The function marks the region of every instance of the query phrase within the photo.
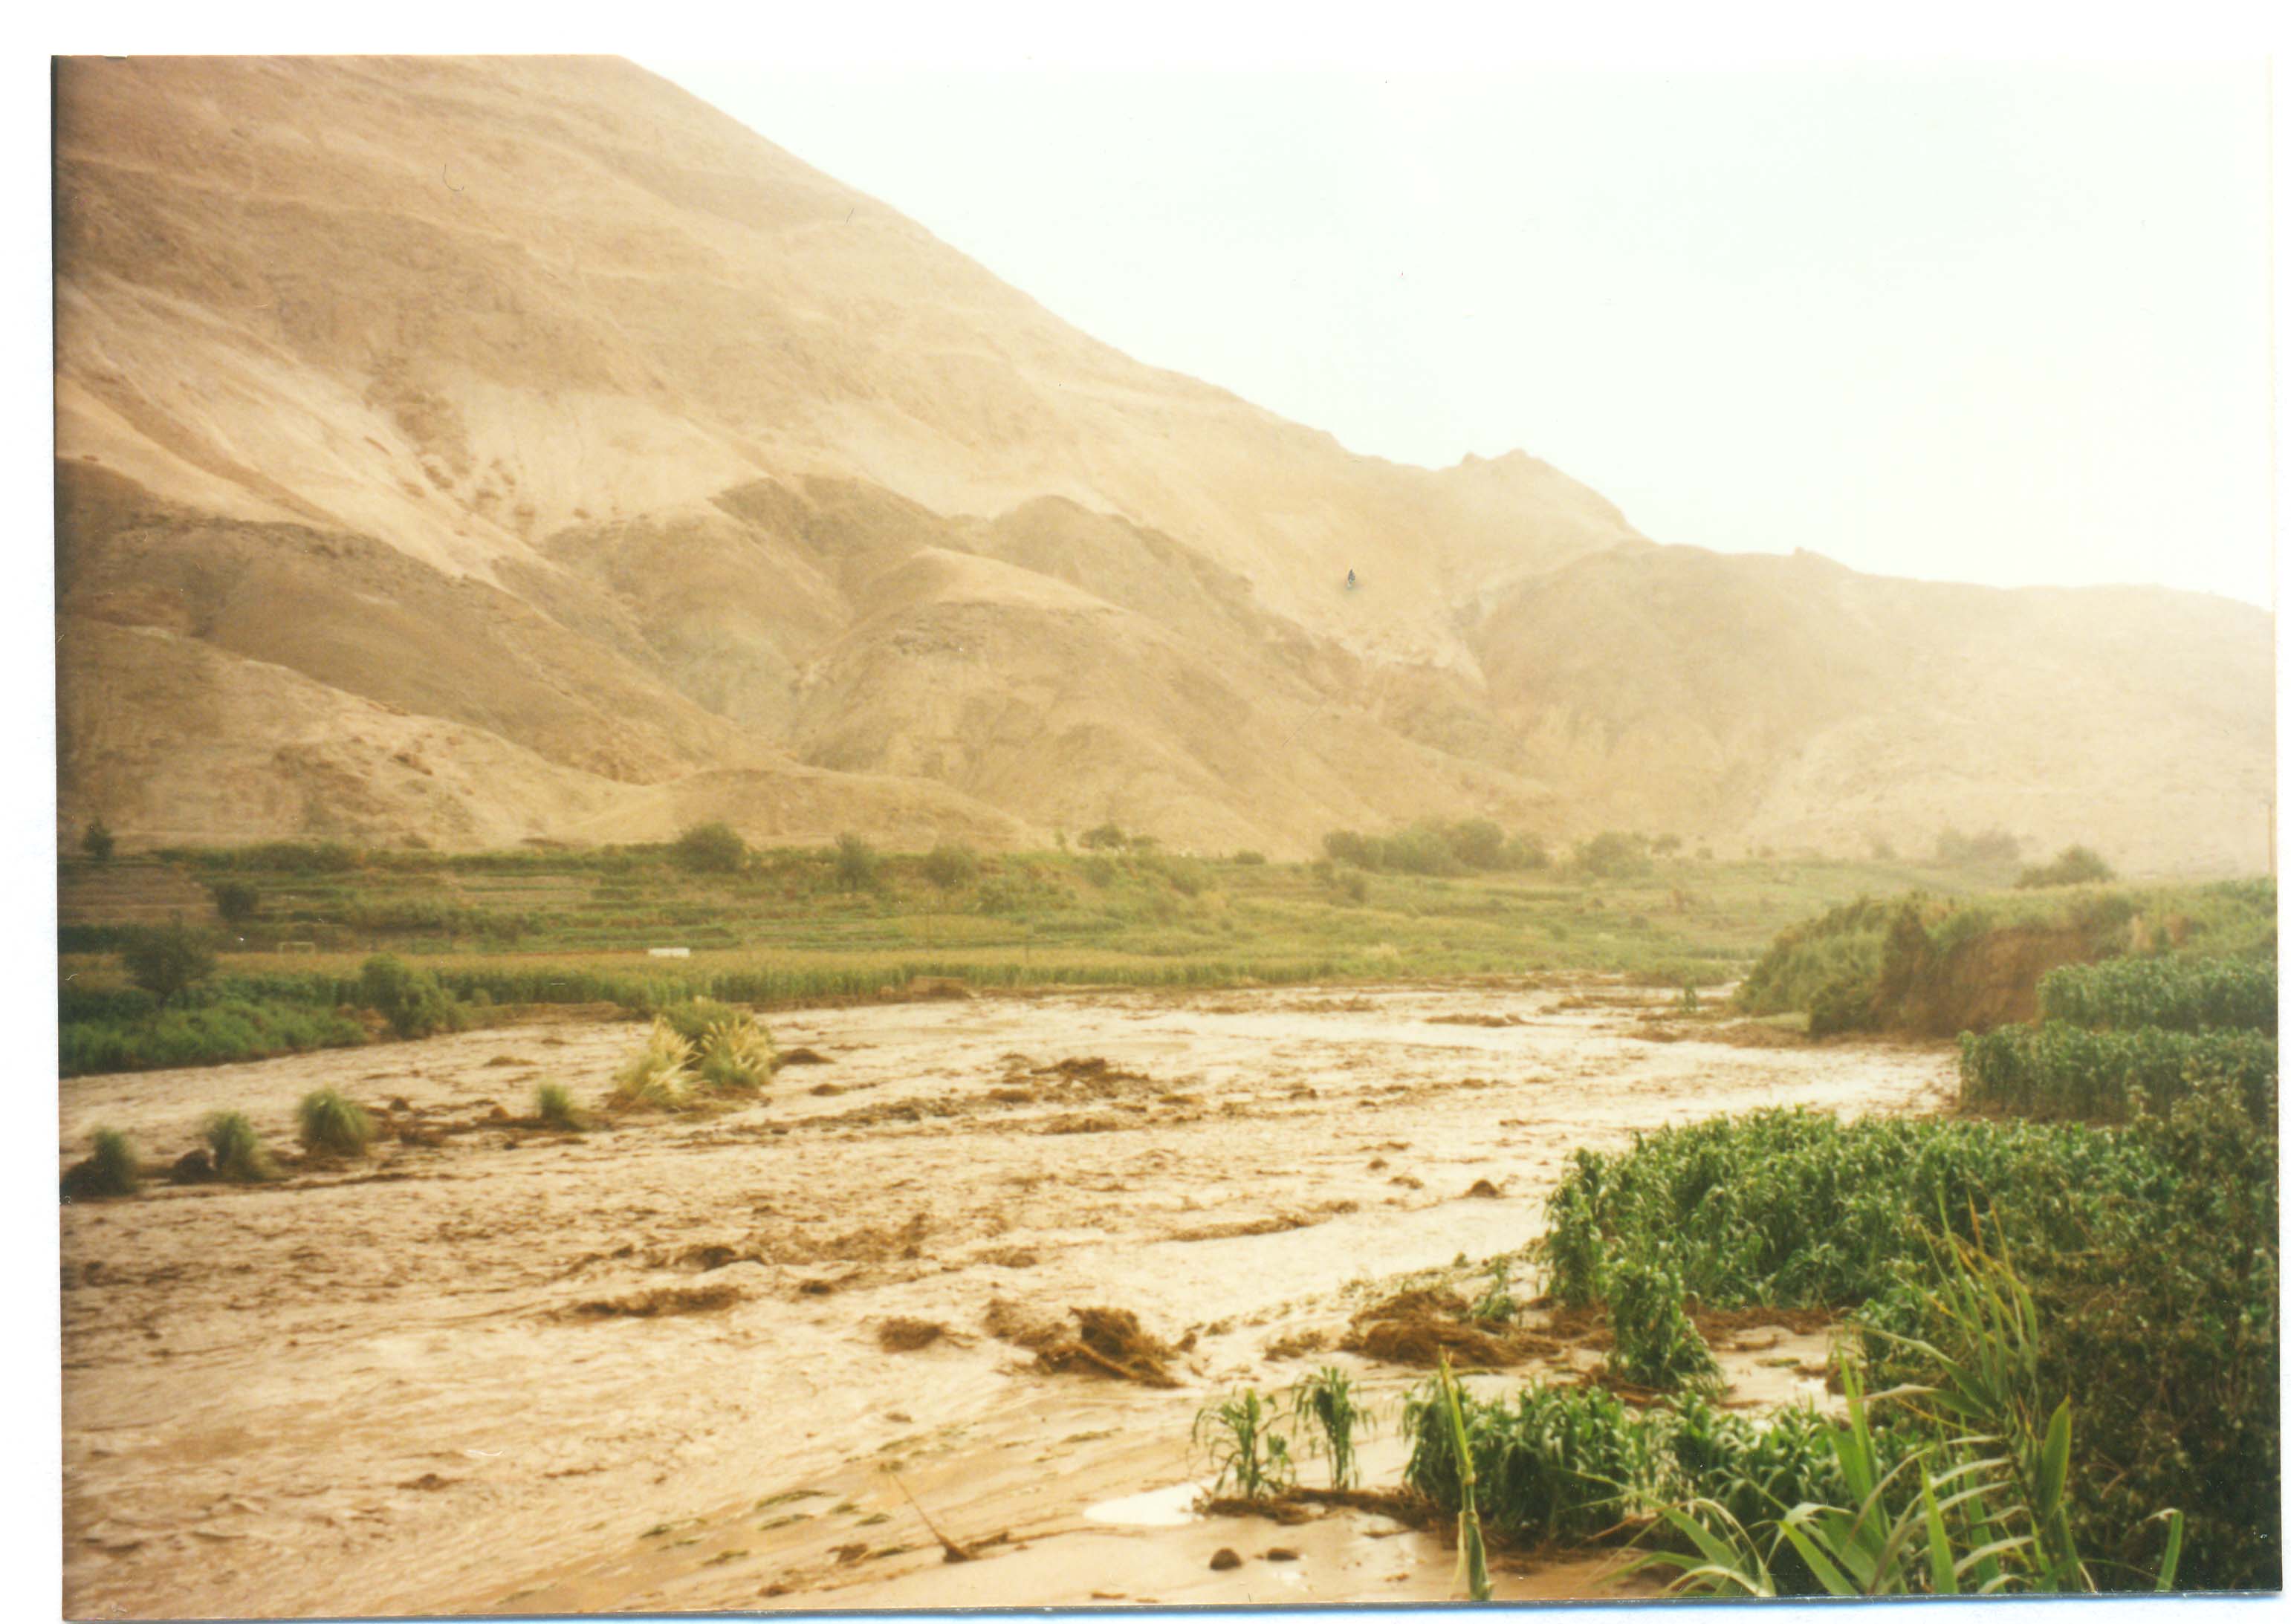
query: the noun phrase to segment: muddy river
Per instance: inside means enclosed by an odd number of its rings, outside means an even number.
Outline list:
[[[1941,1108],[1955,1078],[1949,1047],[1761,1045],[1618,987],[1079,994],[819,1009],[776,1016],[777,1039],[824,1060],[781,1070],[764,1102],[707,1117],[637,1117],[576,1137],[514,1125],[545,1076],[596,1101],[639,1028],[570,1020],[249,1065],[64,1081],[59,1127],[76,1154],[95,1124],[121,1127],[162,1166],[194,1145],[205,1113],[233,1107],[284,1148],[302,1093],[334,1084],[386,1118],[369,1163],[256,1188],[169,1187],[62,1212],[65,1604],[77,1617],[1439,1600],[1451,1595],[1455,1556],[1439,1538],[1367,1510],[1333,1509],[1298,1525],[1190,1512],[1203,1462],[1187,1451],[1194,1411],[1233,1384],[1285,1385],[1306,1365],[1266,1353],[1286,1339],[1337,1340],[1354,1314],[1403,1276],[1519,1247],[1539,1232],[1543,1196],[1575,1146],[1613,1146],[1636,1129],[1776,1103],[1898,1113]],[[1178,1352],[1173,1388],[1041,1370],[1007,1327],[1097,1304],[1125,1308]],[[1821,1339],[1773,1332],[1728,1356],[1739,1400],[1779,1403],[1817,1387],[1787,1360],[1820,1361]],[[1361,1381],[1381,1421],[1363,1452],[1368,1484],[1398,1485],[1398,1397],[1422,1372],[1319,1352]],[[1509,1562],[1499,1597],[1606,1595],[1599,1559]],[[943,1329],[920,1347],[887,1350],[892,1320]],[[931,1525],[977,1558],[949,1563]]]

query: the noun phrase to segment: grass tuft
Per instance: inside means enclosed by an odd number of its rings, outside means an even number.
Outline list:
[[[279,1176],[275,1164],[247,1117],[238,1111],[220,1111],[207,1116],[203,1124],[203,1133],[216,1176],[225,1181],[248,1183],[269,1181]]]
[[[560,1083],[544,1081],[537,1086],[535,1095],[535,1114],[545,1124],[567,1132],[581,1132],[586,1127],[586,1118],[575,1103],[569,1089]]]
[[[349,1157],[365,1156],[374,1133],[368,1114],[338,1091],[328,1087],[304,1095],[297,1107],[298,1137],[306,1152],[315,1156]]]
[[[644,1040],[615,1073],[609,1101],[619,1109],[646,1107],[678,1110],[689,1103],[695,1079],[691,1067],[695,1048],[665,1018],[656,1018]]]

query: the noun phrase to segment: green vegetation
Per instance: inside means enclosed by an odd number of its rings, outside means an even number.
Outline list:
[[[253,884],[240,879],[227,879],[212,884],[209,890],[219,916],[227,923],[235,926],[244,924],[257,917],[261,906],[261,892]]]
[[[109,955],[141,931],[80,910],[66,865],[60,1002],[66,1072],[213,1062],[366,1040],[349,1012],[400,996],[417,1028],[445,1018],[437,1000],[364,986],[363,965],[380,955],[435,977],[444,997],[461,1006],[609,1004],[639,1017],[696,996],[760,1007],[895,994],[920,976],[959,980],[981,988],[1067,985],[1192,988],[1586,971],[1620,972],[1648,983],[1707,986],[1737,977],[1782,925],[1861,892],[1947,879],[1905,865],[1700,862],[1668,857],[1639,880],[1597,880],[1573,870],[1516,868],[1439,876],[1323,866],[1223,861],[1141,849],[1125,834],[1121,844],[1081,852],[976,853],[973,878],[940,886],[961,857],[875,853],[873,886],[844,891],[834,847],[753,849],[734,873],[688,870],[668,846],[454,853],[285,843],[118,860],[102,896],[117,896],[121,876],[150,875],[155,895],[173,895],[175,878],[250,886],[259,900],[212,976],[170,994],[164,1020]],[[689,960],[652,960],[644,948],[666,942],[691,946]],[[228,1008],[232,1018],[176,1021],[173,1012]],[[1484,852],[1485,835],[1466,835],[1464,849]]]
[[[2243,1091],[2254,1113],[2273,1094],[2278,1067],[2277,1043],[2271,1035],[2244,1031],[2181,1032],[2150,1027],[2122,1031],[2092,1031],[2058,1020],[2034,1026],[2006,1026],[1983,1035],[1966,1033],[1961,1037],[1961,1098],[1967,1106],[2030,1116],[2119,1122],[2130,1115],[2135,1091],[2157,1107],[2167,1107],[2185,1094],[2193,1078],[2223,1076]]]
[[[1604,1271],[1601,1280],[1613,1323],[1614,1351],[1611,1368],[1623,1380],[1645,1388],[1714,1387],[1718,1372],[1715,1358],[1686,1313],[1684,1284],[1678,1272],[1662,1260],[1627,1251]]]
[[[610,1103],[618,1108],[681,1108],[689,1103],[695,1079],[691,1068],[695,1046],[663,1017],[655,1019],[644,1039],[615,1075]]]
[[[2035,889],[2103,883],[2115,879],[2114,869],[2091,848],[2077,844],[2062,850],[2050,864],[2034,866],[2024,870],[2014,884],[2018,889]]]
[[[837,885],[847,892],[874,890],[880,882],[880,861],[878,854],[868,842],[855,834],[846,834],[839,837],[835,849],[834,869]]]
[[[2004,1011],[2030,1006],[2043,972],[2061,963],[2158,955],[2199,958],[2274,956],[2275,887],[2270,880],[2193,885],[2002,893],[1967,899],[1918,892],[1890,899],[1861,898],[1783,931],[1736,989],[1735,1006],[1750,1014],[1806,1011],[1813,1035],[1855,1029],[1903,1030],[1942,1037],[1994,1024]]]
[[[162,1009],[172,998],[213,973],[216,957],[203,935],[176,920],[167,926],[141,932],[122,949],[122,963],[135,984],[151,995]]]
[[[1330,1486],[1340,1490],[1356,1485],[1358,1475],[1354,1445],[1355,1431],[1367,1432],[1373,1418],[1356,1400],[1349,1377],[1337,1367],[1324,1366],[1297,1380],[1286,1395],[1291,1423],[1308,1439],[1310,1449],[1329,1461]]]
[[[1458,1586],[1475,1603],[1492,1599],[1492,1586],[1487,1564],[1483,1532],[1477,1506],[1477,1480],[1474,1455],[1461,1407],[1460,1391],[1444,1350],[1441,1353],[1436,1379],[1441,1418],[1445,1421],[1456,1484],[1459,1556]]]
[[[202,1131],[216,1177],[227,1182],[252,1183],[269,1181],[277,1177],[277,1166],[248,1119],[237,1111],[221,1111],[211,1114],[204,1121]]]
[[[112,1129],[98,1127],[91,1136],[91,1156],[69,1168],[62,1182],[61,1193],[65,1200],[123,1197],[136,1195],[141,1188],[143,1171],[139,1158],[125,1134]]]
[[[336,1090],[328,1087],[305,1094],[297,1106],[298,1137],[306,1152],[314,1156],[350,1158],[365,1156],[374,1134],[371,1120],[364,1110]]]
[[[737,872],[746,861],[749,850],[744,838],[726,822],[715,821],[687,828],[673,844],[671,850],[677,864],[695,873],[722,874]]]
[[[2274,1088],[2198,1076],[2170,1106],[2137,1112],[2123,1127],[1969,1120],[1841,1122],[1805,1111],[1767,1111],[1660,1131],[1611,1156],[1579,1151],[1551,1204],[1552,1229],[1538,1252],[1563,1303],[1605,1301],[1635,1263],[1675,1269],[1689,1308],[1756,1305],[1850,1310],[1875,1380],[1940,1387],[1965,1360],[1987,1356],[1953,1275],[1988,1291],[2002,1278],[1961,1261],[1985,1247],[2006,1260],[2047,1330],[2016,1353],[2046,1412],[2073,1397],[2078,1444],[2069,1500],[2075,1539],[2102,1586],[2118,1586],[2161,1562],[2162,1512],[2184,1512],[2187,1544],[2180,1576],[2197,1587],[2273,1587],[2280,1579],[2277,1188]],[[1616,1315],[1618,1368],[1636,1356]]]
[[[81,850],[88,860],[98,864],[108,863],[116,852],[116,838],[99,817],[90,819],[84,828],[80,842]]]
[[[1379,836],[1343,829],[1324,836],[1322,846],[1329,860],[1370,871],[1436,876],[1461,876],[1476,872],[1517,871],[1544,868],[1549,860],[1539,840],[1507,836],[1499,826],[1483,819],[1449,824],[1424,820],[1392,835]]]
[[[1197,1412],[1193,1429],[1194,1444],[1205,1450],[1216,1472],[1211,1492],[1220,1492],[1229,1486],[1240,1498],[1256,1500],[1279,1493],[1293,1484],[1294,1472],[1287,1436],[1271,1429],[1277,1414],[1273,1404],[1252,1388],[1242,1388]]]
[[[2039,985],[2039,1007],[2045,1019],[2095,1029],[2158,1028],[2183,1032],[2224,1029],[2272,1033],[2279,1013],[2277,967],[2273,958],[2172,956],[2115,958],[2094,964],[2064,965],[2049,972]]]
[[[545,1124],[567,1132],[582,1132],[586,1126],[586,1118],[575,1103],[570,1090],[559,1082],[545,1081],[537,1085],[535,1092],[535,1116]]]
[[[1442,1417],[1447,1401],[1435,1380],[1405,1400],[1403,1428],[1415,1443],[1403,1480],[1446,1515],[1461,1509],[1460,1464],[1467,1451],[1478,1480],[1478,1507],[1488,1525],[1515,1543],[1581,1542],[1644,1524],[1661,1506],[1694,1496],[1714,1500],[1746,1521],[1767,1513],[1777,1500],[1784,1506],[1835,1493],[1843,1486],[1824,1446],[1824,1422],[1810,1409],[1796,1405],[1758,1420],[1719,1410],[1699,1396],[1636,1410],[1596,1386],[1527,1384],[1505,1397],[1483,1397],[1460,1388],[1456,1396],[1462,1436]]]
[[[365,1043],[365,1028],[329,1007],[234,999],[131,1018],[68,1019],[60,1029],[60,1069],[62,1076],[204,1065]]]
[[[941,892],[959,890],[973,884],[978,876],[980,865],[977,853],[965,846],[941,843],[923,858],[920,866],[922,876],[927,882]]]
[[[431,970],[413,968],[391,955],[377,955],[366,961],[359,972],[358,1003],[380,1013],[400,1038],[422,1037],[442,1030],[458,1030],[467,1022],[463,1013]]]

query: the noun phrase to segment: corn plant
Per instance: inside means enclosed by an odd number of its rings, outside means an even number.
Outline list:
[[[1507,1324],[1515,1319],[1523,1306],[1510,1292],[1510,1259],[1499,1257],[1492,1264],[1489,1286],[1468,1309],[1470,1318],[1487,1324]]]
[[[1458,1583],[1474,1603],[1492,1600],[1492,1587],[1487,1566],[1484,1541],[1476,1504],[1476,1480],[1457,1384],[1444,1350],[1441,1353],[1438,1377],[1441,1406],[1459,1471],[1458,1542],[1459,1549]]]
[[[2156,1027],[2182,1032],[2225,1029],[2272,1032],[2278,1018],[2278,972],[2272,958],[2170,956],[2130,956],[2057,967],[2039,983],[2039,1005],[2044,1018],[2088,1028],[2124,1030]]]
[[[2030,1115],[2120,1121],[2132,1115],[2132,1095],[2136,1089],[2156,1106],[2167,1106],[2185,1094],[2191,1075],[2223,1076],[2242,1085],[2255,1111],[2262,1108],[2278,1074],[2278,1048],[2272,1033],[2235,1030],[2174,1031],[2154,1026],[2126,1030],[2092,1030],[2054,1020],[2034,1026],[2010,1026],[1961,1036],[1961,1095],[1967,1105]]]
[[[1330,1486],[1340,1489],[1356,1486],[1358,1476],[1353,1440],[1355,1429],[1364,1433],[1373,1425],[1372,1412],[1355,1402],[1349,1376],[1334,1366],[1323,1366],[1295,1382],[1286,1395],[1290,1422],[1329,1462]]]
[[[1718,1368],[1714,1356],[1685,1311],[1684,1285],[1676,1269],[1663,1262],[1633,1253],[1621,1258],[1608,1272],[1606,1282],[1614,1336],[1612,1368],[1625,1380],[1647,1388],[1688,1387],[1700,1390],[1718,1386]]]
[[[1293,1486],[1294,1470],[1287,1437],[1271,1428],[1276,1414],[1274,1405],[1252,1388],[1243,1388],[1197,1412],[1192,1435],[1194,1444],[1206,1450],[1216,1472],[1211,1492],[1223,1492],[1229,1484],[1236,1495],[1246,1500],[1266,1499]]]

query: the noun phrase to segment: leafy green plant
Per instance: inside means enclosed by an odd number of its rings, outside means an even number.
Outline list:
[[[1487,1324],[1507,1324],[1516,1318],[1523,1306],[1511,1292],[1511,1260],[1500,1256],[1492,1262],[1488,1286],[1469,1308],[1470,1318]]]
[[[1337,1367],[1324,1366],[1298,1380],[1287,1392],[1288,1406],[1291,1424],[1301,1431],[1309,1425],[1313,1450],[1329,1460],[1330,1486],[1340,1489],[1355,1486],[1358,1474],[1354,1445],[1355,1431],[1364,1433],[1372,1426],[1372,1413],[1357,1403],[1349,1377]]]
[[[297,1107],[298,1137],[306,1151],[318,1156],[350,1157],[365,1156],[374,1136],[372,1121],[364,1110],[336,1090],[328,1087],[305,1094]]]
[[[922,876],[932,886],[943,892],[959,889],[976,882],[980,868],[977,854],[969,847],[942,843],[923,858],[920,866]]]
[[[1706,1388],[1716,1385],[1718,1370],[1715,1357],[1686,1313],[1683,1282],[1676,1269],[1658,1260],[1635,1253],[1626,1253],[1608,1270],[1604,1279],[1615,1339],[1610,1368],[1625,1380],[1644,1387],[1665,1388],[1681,1386]]]
[[[1216,1471],[1213,1492],[1230,1486],[1238,1497],[1250,1500],[1266,1499],[1292,1485],[1294,1472],[1287,1436],[1271,1429],[1276,1417],[1274,1405],[1252,1388],[1242,1388],[1198,1412],[1191,1432],[1195,1446],[1205,1449]]]
[[[277,1166],[245,1115],[236,1111],[220,1111],[208,1115],[201,1127],[216,1177],[229,1182],[253,1183],[272,1180],[278,1176]]]

